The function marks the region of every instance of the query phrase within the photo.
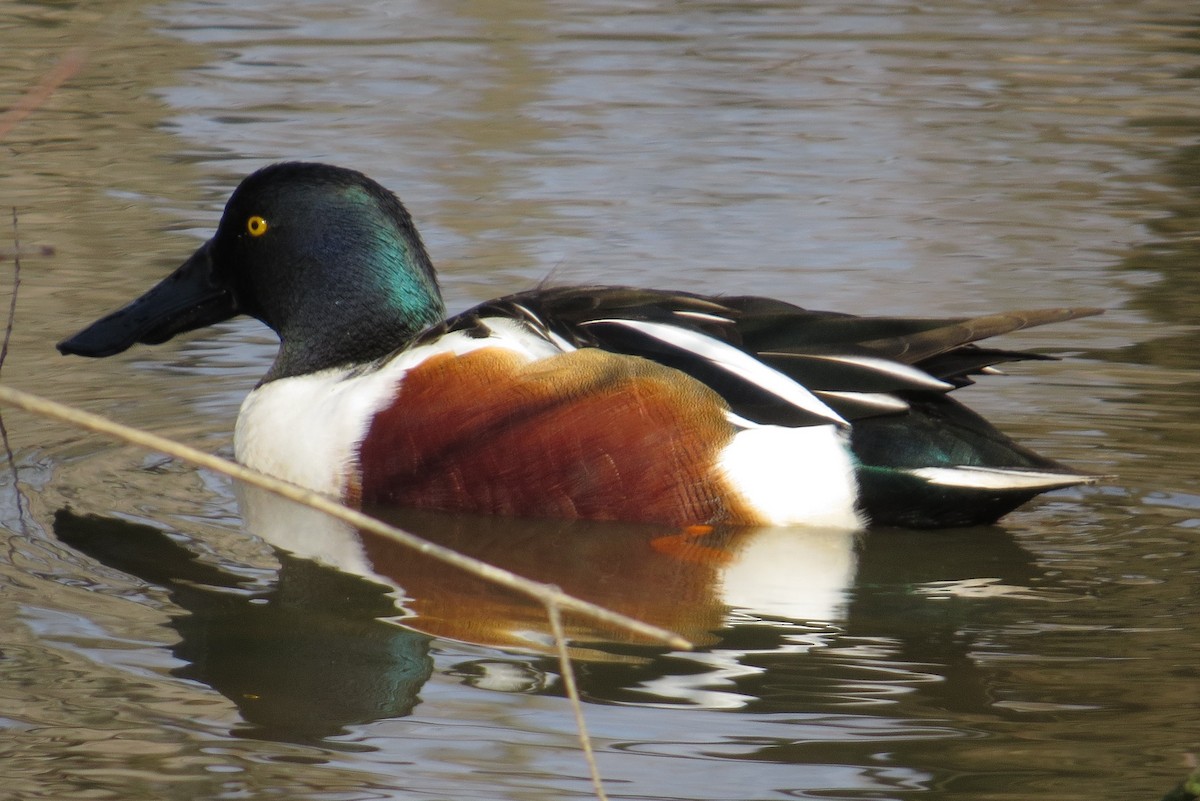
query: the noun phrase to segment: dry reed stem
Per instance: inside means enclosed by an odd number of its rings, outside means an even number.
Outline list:
[[[320,494],[251,469],[223,458],[148,432],[4,385],[0,385],[0,404],[12,406],[86,430],[111,437],[164,454],[260,488],[277,496],[303,504],[360,529],[379,535],[479,577],[538,600],[544,605],[553,605],[588,617],[594,620],[678,649],[690,650],[693,645],[676,633],[654,626],[564,593],[551,585],[536,582],[416,536]]]
[[[11,107],[0,115],[0,141],[18,124],[47,101],[60,86],[79,71],[84,61],[83,51],[79,49],[72,49],[62,56],[53,68],[44,75],[37,85],[31,88]]]
[[[574,716],[578,735],[585,758],[588,765],[594,790],[599,801],[607,801],[607,797],[586,725],[581,701],[573,669],[573,665],[567,649],[567,643],[559,609],[555,604],[546,604],[546,609],[556,646],[564,688]]]
[[[18,295],[21,279],[21,268],[20,259],[21,253],[18,224],[18,213],[16,207],[12,207],[13,262],[13,280],[7,319],[2,345],[0,343],[0,370],[2,370],[6,360],[13,332]]]
[[[17,209],[13,206],[12,213],[13,245],[13,280],[7,322],[0,350],[0,372],[6,361],[13,332],[18,295],[21,279],[20,246]],[[0,439],[11,474],[18,515],[24,534],[27,525],[23,499],[19,483],[19,474],[11,447],[7,429],[2,415],[0,415]]]

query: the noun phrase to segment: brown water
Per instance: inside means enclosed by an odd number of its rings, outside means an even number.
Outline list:
[[[422,229],[455,309],[546,277],[771,294],[817,308],[937,315],[1074,304],[1107,306],[1105,317],[1024,333],[1006,342],[1064,354],[1064,361],[1023,365],[962,395],[1027,444],[1113,481],[1041,499],[994,528],[933,533],[875,531],[856,541],[822,532],[717,533],[701,550],[649,530],[420,518],[405,523],[457,546],[677,629],[702,643],[697,653],[662,653],[574,621],[586,711],[610,794],[625,799],[942,798],[1158,799],[1200,750],[1200,358],[1200,16],[1191,2],[893,3],[117,2],[0,5],[0,106],[9,106],[68,53],[84,59],[80,71],[0,142],[0,208],[17,207],[25,270],[4,381],[226,454],[239,400],[271,361],[273,344],[260,327],[244,321],[100,362],[57,357],[52,344],[173,268],[207,234],[238,177],[273,159],[321,159],[365,170],[404,196]],[[371,542],[340,547],[339,532],[297,523],[291,549],[345,566],[342,572],[276,549],[245,531],[235,491],[221,478],[17,413],[5,414],[20,482],[0,468],[4,557],[0,559],[0,798],[558,799],[591,793],[537,608]],[[368,556],[383,587],[347,572]],[[410,629],[383,619],[412,614]]]

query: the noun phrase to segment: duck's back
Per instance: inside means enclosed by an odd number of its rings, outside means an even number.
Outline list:
[[[1041,492],[1093,480],[1019,445],[948,394],[1002,363],[1052,358],[1040,354],[979,346],[978,341],[1020,329],[1097,314],[1098,309],[1076,308],[1010,312],[975,318],[940,319],[860,316],[805,309],[782,301],[754,296],[709,297],[685,293],[618,287],[563,287],[539,289],[498,299],[450,321],[447,327],[464,329],[481,316],[509,315],[576,347],[593,347],[648,359],[691,376],[720,395],[736,416],[758,425],[791,428],[845,424],[855,463],[859,494],[858,505],[872,523],[922,527],[940,527],[990,523]]]

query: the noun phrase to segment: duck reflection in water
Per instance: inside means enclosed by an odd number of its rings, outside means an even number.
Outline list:
[[[247,590],[239,577],[199,560],[178,538],[161,529],[116,518],[78,515],[64,508],[55,515],[55,532],[61,541],[107,565],[168,589],[172,600],[186,612],[170,621],[182,639],[172,653],[188,663],[173,674],[206,683],[235,702],[249,726],[238,735],[306,743],[342,733],[347,725],[410,714],[432,669],[428,654],[431,636],[542,657],[554,653],[545,609],[536,601],[493,585],[376,536],[366,535],[297,505],[247,490],[241,501],[248,527],[275,547],[280,571],[269,591]],[[840,616],[854,571],[854,535],[841,531],[779,529],[683,530],[662,527],[414,513],[393,515],[393,521],[420,535],[615,610],[681,633],[699,646],[717,644],[731,607],[778,617],[829,620]],[[645,666],[661,649],[569,613],[564,616],[575,659]],[[470,684],[493,689],[542,691],[558,667],[552,658],[505,662],[501,656],[459,664],[454,671]]]
[[[573,658],[588,665],[578,676],[585,697],[620,702],[744,708],[769,694],[776,703],[789,693],[808,710],[843,709],[855,686],[870,694],[869,682],[836,680],[863,668],[853,649],[823,648],[864,638],[892,640],[894,668],[919,664],[931,703],[988,707],[987,678],[970,656],[973,643],[960,630],[953,604],[934,602],[922,587],[983,576],[1006,585],[1026,585],[1041,571],[1001,528],[932,533],[880,530],[861,535],[815,529],[678,529],[565,521],[527,521],[430,513],[403,513],[391,519],[413,533],[628,615],[679,632],[698,646],[699,655],[671,654],[578,616],[565,616]],[[241,500],[247,527],[276,547],[280,568],[273,589],[251,593],[236,577],[204,562],[162,530],[121,520],[58,512],[55,528],[60,540],[111,566],[170,589],[172,600],[188,613],[171,620],[181,639],[172,652],[187,663],[174,674],[206,683],[234,701],[248,725],[238,735],[310,743],[341,734],[351,725],[410,714],[433,668],[428,649],[432,637],[496,649],[495,656],[450,661],[445,671],[476,687],[513,692],[561,693],[553,681],[558,670],[545,610],[537,601],[498,587],[376,536],[365,535],[293,504],[248,491]],[[782,673],[758,667],[783,658]],[[902,669],[887,673],[902,685],[908,673]],[[930,671],[946,679],[929,688]],[[794,687],[784,676],[809,676]]]
[[[685,527],[576,520],[528,520],[422,511],[374,508],[367,511],[412,533],[535,581],[556,585],[571,595],[677,633],[699,647],[715,643],[731,609],[766,617],[827,621],[841,618],[855,570],[855,533],[812,527]],[[252,488],[240,488],[240,505],[247,529],[276,547],[394,587],[405,613],[404,624],[439,638],[492,647],[546,654],[554,653],[546,611],[540,602],[499,587],[376,535],[358,531],[316,512]],[[620,659],[611,646],[616,643],[646,644],[609,627],[567,612],[564,617],[573,657],[592,661]]]

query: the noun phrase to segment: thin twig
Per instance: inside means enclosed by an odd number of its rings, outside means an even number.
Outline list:
[[[0,351],[0,370],[2,370],[7,356],[14,327],[15,314],[17,306],[17,297],[21,279],[20,252],[20,246],[18,230],[18,216],[16,207],[12,207],[13,248],[13,282],[6,327]]]
[[[578,735],[597,798],[601,801],[607,801],[607,796],[603,786],[602,779],[587,729],[580,697],[575,679],[573,667],[567,648],[567,642],[559,608],[556,604],[547,602],[545,606],[556,645],[564,687],[574,715]]]
[[[643,622],[564,593],[552,586],[527,579],[509,571],[472,558],[409,533],[319,494],[178,442],[4,385],[0,385],[0,403],[18,407],[30,412],[155,451],[222,474],[325,513],[352,526],[386,538],[516,592],[535,598],[543,604],[551,604],[640,636],[683,650],[689,650],[694,646],[678,634]]]
[[[13,331],[20,279],[20,246],[18,230],[18,216],[16,207],[12,208],[13,246],[13,281],[7,321],[3,341],[0,345],[0,372],[5,364]],[[19,481],[19,475],[3,416],[0,414],[0,437],[11,473],[13,490],[15,494],[18,518],[24,530],[26,517]]]
[[[51,95],[67,80],[79,71],[84,61],[82,50],[74,49],[63,55],[52,69],[44,75],[41,81],[29,90],[11,107],[0,116],[0,139],[4,138],[13,128],[48,100]]]

